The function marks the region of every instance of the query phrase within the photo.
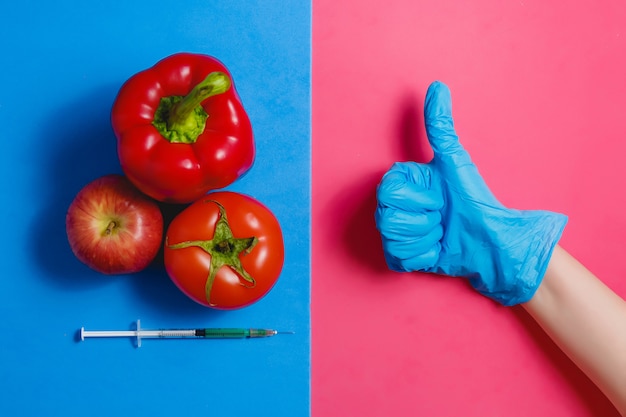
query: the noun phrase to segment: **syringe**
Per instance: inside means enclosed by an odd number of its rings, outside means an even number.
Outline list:
[[[137,347],[141,347],[141,342],[142,338],[195,338],[218,339],[255,338],[260,338],[273,336],[279,334],[293,334],[293,332],[281,332],[269,329],[225,328],[210,328],[143,330],[140,325],[140,320],[136,320],[136,330],[113,330],[91,331],[85,330],[83,326],[80,330],[80,337],[83,342],[87,338],[91,338],[132,337],[136,338],[136,343]]]

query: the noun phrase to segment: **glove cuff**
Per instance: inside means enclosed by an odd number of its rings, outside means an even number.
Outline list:
[[[473,286],[482,294],[496,301],[505,306],[511,306],[529,301],[534,295],[542,281],[545,274],[553,252],[562,235],[568,219],[564,214],[545,211],[517,211],[520,230],[518,235],[524,242],[518,241],[514,247],[505,248],[503,252],[506,259],[500,259],[503,263],[496,268],[501,276],[496,277],[496,288],[484,288],[484,283],[474,279],[469,279]],[[510,262],[514,259],[518,262]],[[508,267],[502,267],[504,263]]]
[[[519,294],[510,300],[511,305],[524,303],[530,300],[534,295],[543,280],[554,249],[561,237],[568,220],[567,216],[559,213],[543,212],[545,216],[540,225],[541,229],[536,234],[528,250],[528,255],[522,269],[519,274],[517,281],[519,284]]]

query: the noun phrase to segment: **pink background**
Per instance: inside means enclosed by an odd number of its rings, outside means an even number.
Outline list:
[[[430,154],[423,131],[423,98],[429,83],[438,78],[451,87],[457,131],[494,193],[509,207],[547,209],[566,213],[570,219],[561,244],[624,298],[626,290],[623,237],[626,233],[623,153],[626,149],[626,4],[621,0],[543,1],[539,0],[493,1],[364,0],[357,2],[314,0],[313,4],[312,367],[312,417],[333,416],[600,416],[618,416],[608,401],[558,349],[520,307],[503,308],[475,293],[463,280],[415,274],[399,274],[387,271],[374,222],[375,188],[382,174],[396,160],[429,161]]]

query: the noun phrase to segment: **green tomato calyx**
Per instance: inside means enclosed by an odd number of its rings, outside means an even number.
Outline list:
[[[219,217],[216,223],[213,238],[209,240],[202,240],[186,241],[171,245],[167,244],[169,249],[181,249],[191,247],[199,247],[211,255],[211,261],[209,274],[205,286],[206,299],[209,305],[213,305],[210,300],[211,292],[216,275],[220,268],[227,266],[236,272],[241,278],[241,285],[252,289],[256,284],[255,279],[244,269],[240,259],[240,254],[249,254],[258,242],[258,237],[238,238],[234,237],[227,218],[225,208],[219,202],[212,200],[206,200],[205,203],[213,202],[219,207]]]

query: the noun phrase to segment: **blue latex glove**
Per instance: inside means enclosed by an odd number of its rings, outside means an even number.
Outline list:
[[[401,272],[420,271],[467,278],[476,290],[504,305],[512,305],[528,301],[534,294],[544,275],[553,250],[561,236],[567,220],[565,215],[544,211],[523,211],[506,208],[494,197],[459,141],[453,125],[450,91],[443,83],[435,82],[428,88],[424,110],[427,135],[434,152],[434,159],[426,165],[411,162],[394,164],[383,177],[377,189],[378,204],[375,217],[382,239],[385,258],[390,269]]]

